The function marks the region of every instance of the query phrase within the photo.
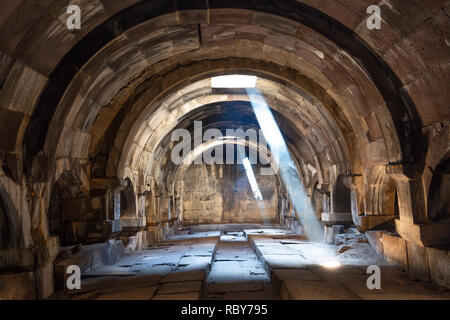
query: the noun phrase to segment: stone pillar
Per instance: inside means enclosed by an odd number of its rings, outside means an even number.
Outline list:
[[[356,224],[358,223],[358,217],[359,217],[365,214],[364,201],[364,180],[362,175],[353,175],[351,178],[350,188],[351,192],[351,210],[353,222]]]
[[[123,187],[116,178],[102,178],[100,179],[92,179],[91,183],[90,204],[88,209],[91,213],[91,221],[86,221],[86,227],[90,230],[95,231],[96,237],[91,237],[87,233],[88,242],[103,242],[116,236],[120,233],[121,229],[120,214],[120,192]]]
[[[399,214],[401,222],[410,224],[422,222],[424,221],[426,215],[425,210],[425,195],[422,182],[418,177],[411,178],[406,173],[402,165],[389,165],[387,168],[387,174],[396,180],[399,203]]]
[[[401,237],[418,245],[430,247],[437,246],[445,246],[450,244],[450,239],[448,236],[450,233],[450,224],[434,223],[430,221],[426,221],[426,203],[425,192],[423,182],[420,177],[411,177],[406,174],[402,165],[392,165],[388,167],[388,173],[396,180],[399,200],[399,213],[400,219],[395,220],[396,231]]]

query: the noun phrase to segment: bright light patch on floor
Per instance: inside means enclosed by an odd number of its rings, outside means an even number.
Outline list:
[[[211,77],[211,87],[214,88],[255,88],[256,84],[256,76],[240,75],[222,75],[224,76]]]
[[[341,264],[337,261],[329,260],[331,261],[325,261],[320,263],[320,265],[326,268],[336,268],[341,266]]]

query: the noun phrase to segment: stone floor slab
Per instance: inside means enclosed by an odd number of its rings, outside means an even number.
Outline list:
[[[162,284],[158,291],[158,295],[165,294],[174,294],[190,292],[202,291],[202,281],[186,281],[182,282],[169,282]]]
[[[188,293],[172,294],[159,294],[153,297],[152,300],[199,300],[200,298],[200,293],[198,292],[186,292]]]
[[[153,287],[141,288],[137,288],[129,290],[110,293],[101,294],[96,300],[149,300],[153,297],[155,293],[159,286],[151,286]]]

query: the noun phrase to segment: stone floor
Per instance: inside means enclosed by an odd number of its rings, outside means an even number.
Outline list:
[[[450,290],[440,289],[429,283],[411,280],[399,267],[387,261],[373,250],[362,235],[346,235],[348,239],[343,239],[344,243],[335,246],[292,239],[252,238],[251,242],[259,258],[270,272],[272,281],[275,291],[279,293],[281,299],[298,300],[407,300],[450,299]],[[376,265],[380,267],[381,281],[381,290],[370,290],[367,286],[367,280],[372,273],[368,274],[366,269],[370,265]]]
[[[214,260],[211,266],[211,270],[207,278],[206,299],[216,300],[217,299],[237,300],[244,299],[265,299],[269,300],[278,298],[270,282],[270,277],[262,262],[258,258],[255,252],[250,246],[243,232],[223,234],[222,236]]]
[[[135,252],[114,265],[98,267],[83,274],[82,289],[57,293],[50,299],[76,299],[105,300],[124,299],[165,300],[184,299],[188,300],[207,299],[213,300],[222,299],[233,300],[312,299],[450,299],[450,292],[424,283],[411,280],[396,266],[386,261],[372,249],[363,235],[342,235],[336,246],[308,242],[285,230],[263,229],[224,231],[203,231],[196,233],[172,236],[166,241],[142,251]],[[367,265],[378,265],[381,269],[381,290],[368,290],[367,285]]]

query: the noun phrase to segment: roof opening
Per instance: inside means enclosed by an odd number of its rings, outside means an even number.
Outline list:
[[[211,84],[212,88],[255,88],[256,84],[256,76],[240,75],[221,75],[223,76],[211,77]]]

